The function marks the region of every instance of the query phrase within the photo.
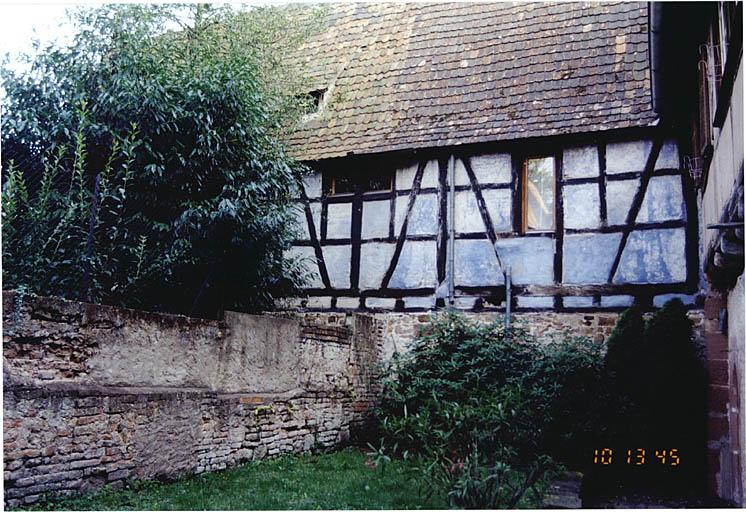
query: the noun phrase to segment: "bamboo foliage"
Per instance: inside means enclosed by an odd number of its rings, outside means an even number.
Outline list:
[[[93,171],[99,178],[99,189],[95,194],[90,180],[85,179],[88,157],[87,145],[86,106],[84,101],[79,107],[81,122],[75,131],[72,152],[72,172],[64,165],[67,148],[60,146],[44,158],[43,173],[35,194],[30,196],[25,177],[12,162],[4,172],[7,177],[2,193],[2,216],[4,284],[7,288],[23,287],[32,292],[100,302],[118,302],[127,297],[136,297],[143,282],[162,269],[162,261],[155,247],[147,244],[147,236],[134,237],[127,230],[132,221],[126,214],[128,185],[132,178],[132,154],[138,144],[136,128],[123,138],[114,140],[104,168]],[[87,247],[89,237],[93,243]]]
[[[276,297],[294,293],[303,282],[304,268],[287,254],[296,232],[292,201],[304,168],[286,153],[282,137],[303,111],[302,81],[285,65],[287,53],[303,39],[309,25],[294,22],[295,9],[254,8],[247,11],[208,5],[132,5],[83,8],[72,14],[78,31],[69,46],[40,48],[27,74],[4,68],[0,74],[5,95],[2,102],[4,279],[6,288],[23,286],[40,293],[164,311],[216,317],[226,308],[251,312],[271,308]]]

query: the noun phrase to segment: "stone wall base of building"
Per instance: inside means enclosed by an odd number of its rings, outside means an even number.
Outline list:
[[[705,341],[708,371],[708,418],[707,422],[708,470],[708,489],[716,496],[735,503],[743,504],[743,466],[742,443],[743,431],[741,411],[743,400],[743,360],[743,312],[736,308],[728,308],[729,304],[728,296],[712,290],[705,299]],[[738,287],[731,293],[739,293]],[[743,309],[743,297],[739,307]],[[743,294],[742,280],[740,293]],[[737,344],[740,338],[740,350]]]

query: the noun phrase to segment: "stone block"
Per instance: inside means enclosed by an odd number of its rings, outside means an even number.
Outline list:
[[[554,306],[554,298],[552,297],[519,296],[517,298],[517,307],[520,309],[526,308],[529,309],[552,309]]]
[[[594,307],[593,301],[593,297],[567,296],[563,298],[563,306],[566,308],[590,308]]]
[[[361,245],[361,254],[359,280],[359,287],[362,289],[376,289],[380,288],[383,276],[388,268],[395,249],[395,244],[391,243],[376,243],[366,243]]]
[[[639,179],[631,179],[633,180],[607,181],[606,189],[607,211],[607,221],[609,226],[621,225],[625,224],[635,195],[639,187]]]
[[[712,384],[708,386],[707,399],[707,408],[710,413],[718,413],[723,414],[727,413],[727,405],[729,401],[729,387],[726,385],[718,385]]]
[[[390,298],[367,297],[365,302],[366,308],[373,309],[394,309],[396,303],[396,299]]]
[[[615,174],[629,172],[640,172],[644,170],[652,146],[652,142],[648,140],[640,140],[636,141],[617,142],[608,144],[606,150],[606,174]]]
[[[322,248],[324,259],[329,277],[330,283],[333,288],[340,289],[346,289],[350,287],[351,246],[346,245],[340,246],[326,246]]]
[[[495,251],[489,240],[455,240],[455,286],[497,286],[503,282],[503,277],[496,258]]]
[[[565,149],[563,153],[563,174],[565,179],[582,178],[595,177],[599,175],[599,167],[598,152],[596,146],[585,146]]]
[[[429,235],[436,234],[438,229],[438,222],[439,202],[438,195],[433,193],[427,194],[422,193],[417,196],[409,216],[407,235]],[[395,213],[395,235],[398,236],[401,231],[401,227],[406,214],[409,198],[408,196],[401,196],[396,198]]]
[[[613,281],[615,283],[664,283],[685,282],[686,276],[685,229],[664,229],[633,231],[630,235],[620,261],[619,267]]]
[[[437,249],[435,241],[406,241],[403,245],[398,263],[389,284],[390,288],[418,288],[433,287],[437,286],[436,251]]]
[[[682,190],[682,180],[680,176],[654,176],[650,179],[637,219],[637,223],[660,222],[670,220],[677,220],[685,218],[685,205]]]
[[[55,370],[47,369],[43,369],[38,371],[38,375],[40,380],[52,380],[56,378],[57,373]]]
[[[600,225],[600,210],[599,191],[598,184],[593,184],[571,185],[565,185],[563,189],[564,229],[598,228]]]
[[[93,459],[77,460],[70,462],[69,469],[78,469],[95,466],[99,464],[99,460],[98,457]]]
[[[724,296],[719,293],[711,290],[707,295],[704,302],[704,310],[707,319],[718,319],[721,311],[727,305]]]
[[[508,238],[500,239],[496,242],[497,252],[503,265],[511,265],[512,279],[515,284],[551,284],[554,279],[554,256],[555,244],[554,239],[547,237],[523,237],[519,238]],[[502,274],[500,274],[499,285],[503,282]]]
[[[23,503],[28,504],[26,505],[32,504],[40,500],[40,495],[28,495],[23,498]]]
[[[390,200],[385,200],[381,201],[363,201],[361,235],[363,239],[374,238],[384,238],[389,236],[389,224],[391,209],[391,204]]]
[[[621,239],[621,233],[610,233],[608,234],[588,234],[568,235],[564,237],[563,268],[563,282],[570,284],[599,284],[606,283]]]
[[[352,203],[332,203],[327,206],[327,222],[326,239],[349,239],[351,236],[351,227]]]
[[[719,359],[707,361],[707,366],[709,381],[710,384],[723,385],[727,386],[729,382],[728,367],[728,361]]]

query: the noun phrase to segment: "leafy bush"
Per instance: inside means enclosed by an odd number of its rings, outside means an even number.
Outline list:
[[[287,65],[289,55],[313,24],[313,16],[294,17],[292,9],[258,8],[246,11],[207,5],[108,5],[95,9],[80,9],[75,15],[77,33],[70,45],[45,47],[32,57],[30,72],[3,68],[2,139],[4,259],[5,287],[25,287],[34,292],[174,312],[214,316],[226,307],[251,311],[271,307],[273,297],[292,293],[304,276],[299,264],[283,256],[293,238],[292,195],[302,169],[284,150],[281,142],[284,131],[303,111],[301,82]]]
[[[456,314],[445,314],[434,319],[425,333],[416,339],[407,354],[395,356],[384,380],[383,398],[377,414],[381,438],[398,453],[422,457],[423,467],[431,476],[430,480],[450,487],[449,498],[453,506],[477,506],[481,508],[500,508],[515,504],[524,492],[535,485],[549,465],[548,456],[563,462],[569,454],[577,454],[585,440],[583,433],[594,428],[593,403],[601,382],[603,360],[599,346],[581,337],[542,343],[518,327],[507,336],[502,323],[478,324]]]
[[[73,174],[66,191],[56,186],[59,177],[68,173],[61,161],[65,158],[64,147],[60,146],[53,158],[47,159],[36,194],[29,194],[25,176],[10,162],[3,197],[3,276],[6,284],[53,295],[74,296],[87,292],[87,298],[98,299],[103,296],[122,302],[131,294],[135,296],[142,283],[152,279],[168,268],[168,260],[148,250],[148,234],[133,232],[134,219],[126,215],[126,207],[133,177],[133,153],[139,142],[135,131],[123,139],[115,139],[109,158],[98,174],[95,197],[86,189],[85,170],[88,157],[85,145],[85,131],[82,126],[77,129],[73,160]],[[86,105],[82,104],[80,114],[85,115]]]
[[[380,439],[395,453],[417,458],[434,490],[445,489],[451,506],[485,508],[508,508],[519,505],[523,494],[541,484],[542,474],[559,462],[585,472],[584,491],[587,497],[618,492],[622,488],[690,494],[700,492],[704,462],[704,374],[700,356],[692,339],[692,327],[682,303],[674,299],[646,320],[641,310],[633,307],[622,314],[608,341],[605,357],[601,346],[582,338],[568,338],[542,343],[518,327],[507,337],[502,323],[476,324],[454,313],[436,317],[405,355],[396,355],[385,373],[383,396],[377,415]],[[644,466],[593,464],[593,450],[611,446],[623,461],[627,450],[643,446],[652,460],[655,450],[676,448],[684,461],[679,469],[651,463]]]

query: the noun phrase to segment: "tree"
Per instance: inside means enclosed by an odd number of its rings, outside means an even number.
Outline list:
[[[281,141],[303,112],[302,84],[288,57],[315,25],[316,18],[289,8],[258,8],[245,11],[206,5],[110,5],[95,9],[81,9],[71,13],[78,31],[70,44],[39,49],[28,73],[2,69],[3,211],[3,276],[7,287],[25,287],[33,292],[163,311],[215,316],[225,308],[254,311],[270,308],[275,297],[293,293],[304,279],[303,263],[284,256],[295,234],[290,200],[304,168],[287,154]]]

